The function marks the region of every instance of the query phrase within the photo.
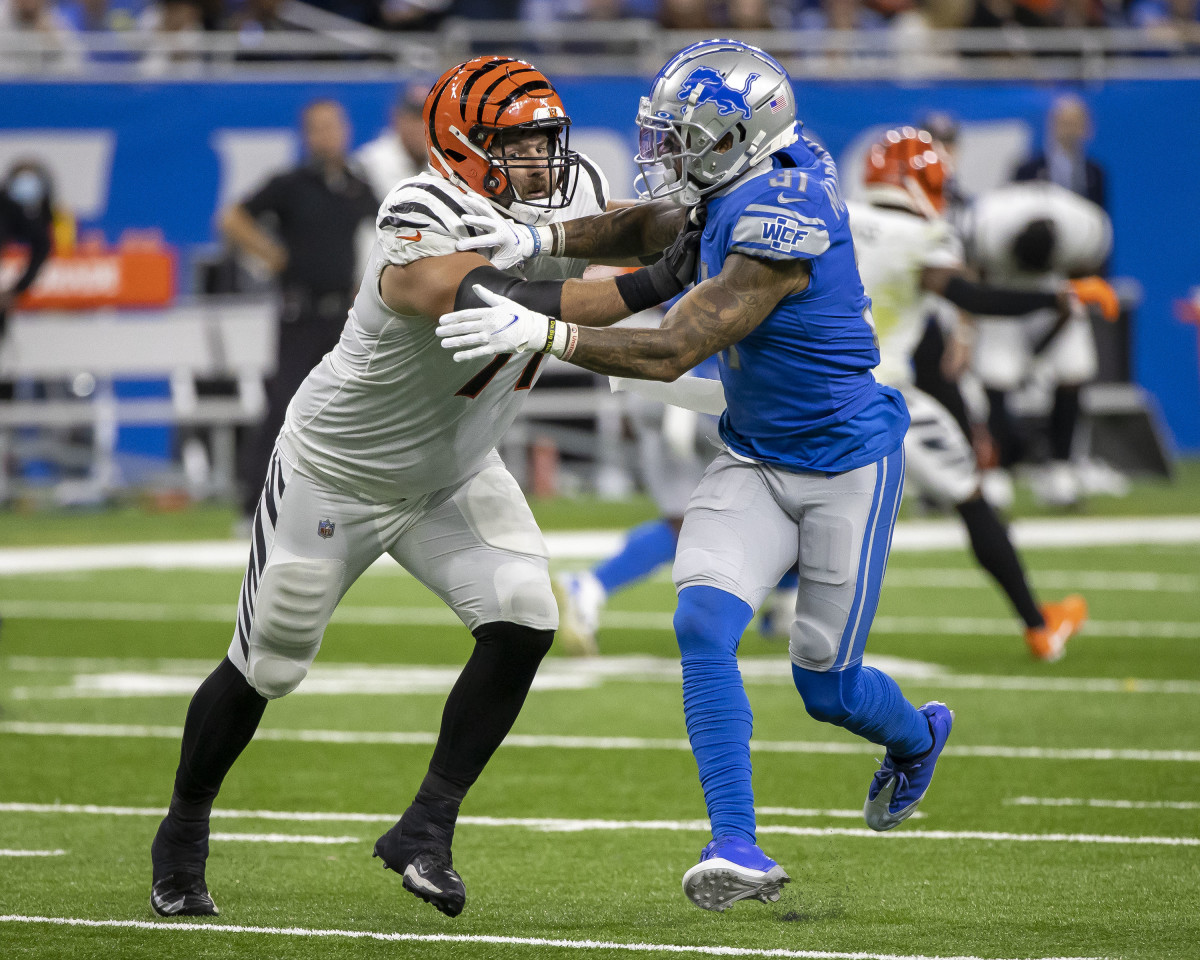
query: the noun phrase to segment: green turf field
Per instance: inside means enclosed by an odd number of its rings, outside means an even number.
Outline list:
[[[352,589],[327,633],[321,658],[300,692],[268,707],[261,733],[226,780],[207,877],[223,915],[214,922],[156,920],[148,907],[149,842],[168,798],[187,698],[228,645],[238,571],[114,570],[0,577],[0,957],[584,958],[693,956],[1195,958],[1200,932],[1200,547],[1193,543],[1027,550],[1033,581],[1047,600],[1077,588],[1091,601],[1092,624],[1056,665],[1031,662],[1004,602],[961,551],[894,552],[869,653],[894,673],[911,700],[944,699],[958,712],[954,734],[921,816],[888,835],[869,834],[859,811],[879,750],[807,717],[790,682],[784,648],[750,633],[743,643],[744,672],[756,717],[756,785],[761,844],[794,878],[779,904],[740,903],[724,914],[703,913],[682,897],[680,879],[706,841],[702,796],[686,744],[670,620],[674,591],[663,576],[614,598],[598,661],[579,662],[551,655],[514,731],[464,805],[454,855],[469,890],[466,912],[452,921],[409,895],[369,854],[374,840],[406,806],[424,772],[446,691],[469,651],[469,636],[421,585],[395,572],[371,572]],[[223,537],[228,514],[206,510],[180,514],[5,516],[0,522],[10,544]],[[550,503],[538,506],[546,526],[585,528],[639,519],[647,508]],[[1143,487],[1125,507],[1139,513],[1200,513],[1200,470],[1163,495]],[[51,924],[32,917],[104,922],[105,926]]]

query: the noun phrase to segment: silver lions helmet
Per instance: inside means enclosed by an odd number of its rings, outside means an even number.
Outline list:
[[[687,207],[727,185],[778,150],[798,139],[794,91],[788,74],[778,62],[759,48],[734,40],[715,39],[692,44],[675,55],[656,76],[649,96],[641,99],[638,115],[639,151],[635,159],[641,171],[635,185],[641,199],[670,198]]]

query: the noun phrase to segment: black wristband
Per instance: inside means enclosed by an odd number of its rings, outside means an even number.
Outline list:
[[[969,281],[956,275],[948,281],[942,294],[944,298],[969,313],[993,316],[1022,316],[1041,309],[1057,309],[1059,305],[1058,294],[1053,292],[1022,291],[996,287]]]
[[[617,290],[621,296],[631,313],[637,313],[666,301],[676,294],[670,293],[665,296],[658,290],[651,268],[642,268],[633,272],[620,275],[615,278]]]

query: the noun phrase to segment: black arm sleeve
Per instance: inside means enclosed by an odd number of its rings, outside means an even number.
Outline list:
[[[473,286],[477,284],[540,313],[557,318],[561,317],[561,300],[563,281],[530,281],[511,276],[489,264],[478,267],[464,277],[457,291],[454,306],[456,310],[488,306],[473,292]]]
[[[1058,308],[1058,293],[1021,291],[1006,289],[973,282],[957,276],[947,282],[941,296],[968,313],[996,316],[1022,316],[1037,310]]]

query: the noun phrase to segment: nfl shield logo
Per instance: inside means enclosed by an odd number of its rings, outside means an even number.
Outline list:
[[[334,535],[335,527],[335,523],[328,519],[319,520],[317,532],[319,536],[324,539],[329,539]]]

